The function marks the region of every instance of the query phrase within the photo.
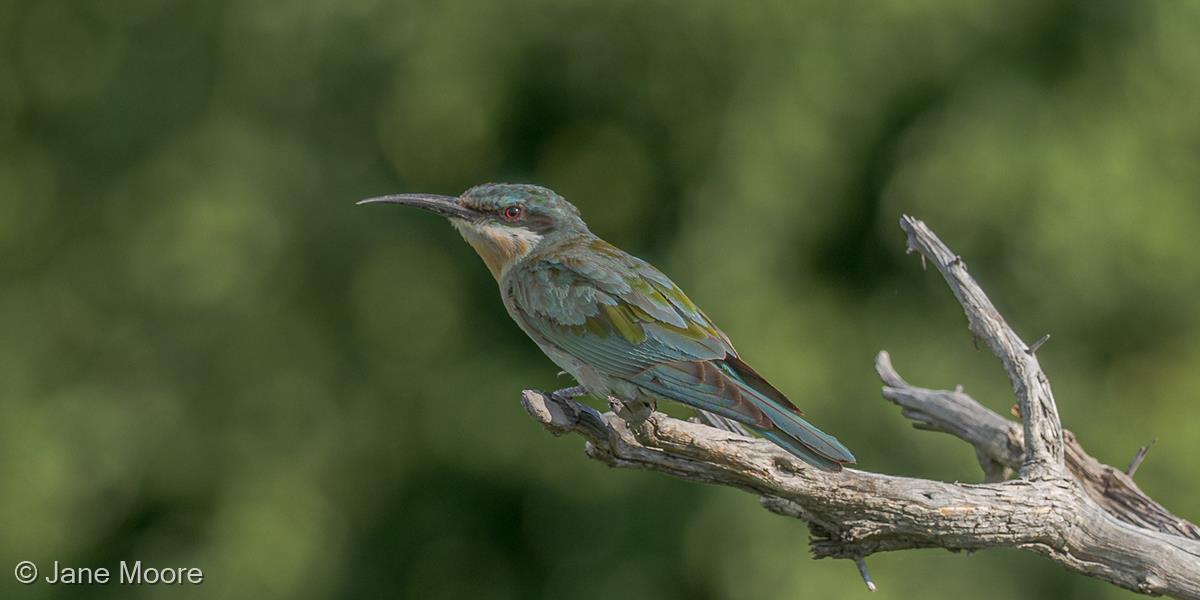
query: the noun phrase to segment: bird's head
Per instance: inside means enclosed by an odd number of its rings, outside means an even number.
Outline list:
[[[530,253],[543,241],[567,235],[586,233],[587,229],[580,216],[578,209],[561,196],[547,188],[524,184],[485,184],[471,188],[458,197],[423,194],[402,194],[365,199],[358,204],[379,203],[398,204],[420,208],[446,217],[483,259],[497,281],[509,267]]]

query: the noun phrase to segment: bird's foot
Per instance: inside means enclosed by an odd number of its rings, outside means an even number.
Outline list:
[[[641,400],[622,400],[612,396],[608,398],[610,409],[627,423],[631,429],[635,431],[641,427],[653,413],[655,409],[654,403]]]

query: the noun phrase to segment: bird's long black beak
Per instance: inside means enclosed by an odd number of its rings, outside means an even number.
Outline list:
[[[457,197],[428,194],[397,194],[363,199],[356,204],[387,203],[404,205],[418,208],[450,218],[471,219],[477,215],[474,211],[460,204]]]

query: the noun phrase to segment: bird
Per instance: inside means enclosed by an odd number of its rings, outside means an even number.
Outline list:
[[[550,188],[529,184],[491,183],[475,186],[458,196],[406,193],[367,198],[357,204],[394,204],[417,208],[445,217],[480,257],[498,284],[505,310],[552,362],[569,374],[592,396],[616,399],[631,406],[654,407],[660,398],[673,401],[738,422],[810,465],[831,473],[856,460],[845,446],[804,419],[801,410],[742,359],[726,335],[669,277],[648,263],[593,235],[575,206]]]

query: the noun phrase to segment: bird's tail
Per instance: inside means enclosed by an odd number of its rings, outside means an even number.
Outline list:
[[[768,414],[775,428],[771,429],[755,429],[759,434],[810,464],[827,471],[839,471],[842,465],[855,463],[856,459],[850,451],[835,438],[825,433],[791,411],[777,409],[772,406],[764,406],[763,411]]]
[[[736,375],[735,379],[748,394],[751,403],[763,412],[774,428],[755,428],[763,437],[770,440],[794,455],[817,467],[831,471],[839,471],[842,464],[851,464],[857,462],[852,453],[834,437],[825,433],[804,419],[800,410],[775,388],[741,359],[731,357],[723,361]]]
[[[827,471],[839,471],[842,465],[856,462],[852,453],[840,442],[803,419],[799,409],[740,358],[730,356],[722,360],[665,364],[648,370],[639,384],[662,396],[744,423],[764,437],[806,462]]]

